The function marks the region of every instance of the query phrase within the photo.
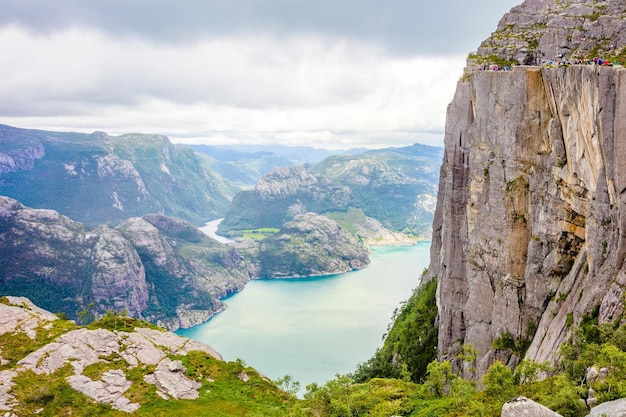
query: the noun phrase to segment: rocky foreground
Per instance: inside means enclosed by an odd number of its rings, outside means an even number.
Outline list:
[[[27,370],[37,375],[52,375],[70,363],[72,370],[66,380],[72,388],[98,402],[111,405],[115,409],[131,413],[141,406],[124,395],[133,384],[127,379],[125,370],[140,367],[147,370],[149,366],[155,367],[143,377],[144,381],[155,386],[157,394],[165,399],[198,399],[200,383],[185,376],[181,360],[171,360],[170,356],[184,356],[191,351],[199,351],[221,360],[221,355],[207,345],[160,330],[145,328],[136,328],[133,332],[80,328],[66,333],[17,361],[14,368],[0,371],[0,410],[12,410],[18,406],[17,398],[9,393],[14,386],[13,379]],[[37,307],[26,298],[6,297],[7,304],[0,304],[0,335],[23,331],[30,340],[36,340],[38,330],[51,330],[58,317]],[[99,379],[93,379],[83,374],[85,370],[95,364],[107,365],[110,369],[104,371]],[[12,365],[10,360],[2,359],[2,366]]]
[[[125,413],[136,413],[144,405],[154,407],[154,401],[166,401],[161,407],[167,408],[167,402],[181,400],[197,400],[201,395],[208,396],[211,384],[219,387],[225,377],[224,367],[234,365],[223,362],[220,354],[209,346],[157,328],[133,327],[142,323],[126,317],[110,316],[107,321],[91,327],[79,327],[37,307],[25,297],[3,297],[0,301],[0,411],[6,411],[5,416],[23,416],[36,414],[59,415],[60,410],[78,415],[116,415],[115,410]],[[235,371],[237,378],[229,377],[230,382],[245,392],[247,383],[271,389],[272,385],[253,370],[239,366]]]

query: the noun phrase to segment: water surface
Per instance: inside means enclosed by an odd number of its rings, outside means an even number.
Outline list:
[[[225,360],[231,361],[239,358],[262,373],[273,379],[289,374],[304,387],[312,382],[324,383],[338,374],[353,372],[358,364],[370,358],[382,343],[381,338],[386,331],[394,309],[407,299],[418,284],[421,273],[428,266],[430,242],[410,247],[375,248],[371,256],[372,262],[366,269],[331,276],[285,280],[256,280],[249,283],[243,291],[225,299],[230,308],[203,324],[186,330],[179,330],[178,334],[205,342],[221,353]]]

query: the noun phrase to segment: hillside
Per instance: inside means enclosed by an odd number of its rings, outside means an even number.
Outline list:
[[[117,227],[101,226],[91,229],[52,210],[31,209],[10,198],[0,196],[0,251],[3,255],[0,264],[0,290],[3,295],[27,296],[44,308],[86,321],[110,311],[125,311],[129,316],[142,318],[169,328],[189,327],[204,322],[214,313],[225,307],[218,299],[243,288],[244,284],[256,274],[254,266],[245,260],[239,252],[207,237],[189,223],[159,215],[148,215],[141,218],[131,218]]]
[[[47,416],[69,415],[90,416],[161,416],[184,415],[221,417],[246,415],[255,416],[287,416],[289,396],[253,369],[239,363],[228,363],[223,361],[220,354],[207,345],[169,333],[140,321],[117,315],[110,315],[88,327],[82,327],[40,309],[24,298],[2,297],[0,301],[0,409],[8,416],[42,415]]]
[[[335,212],[347,212],[352,209],[358,209],[367,216],[377,220],[388,230],[429,237],[436,194],[436,184],[441,156],[441,149],[420,145],[405,148],[390,148],[383,151],[370,151],[360,155],[341,155],[329,157],[318,163],[299,166],[278,168],[261,178],[253,190],[243,191],[237,194],[219,229],[222,233],[236,235],[244,230],[266,227],[278,228],[298,214],[309,212],[320,214]]]
[[[165,136],[132,134],[119,136],[110,136],[102,132],[88,134],[55,132],[21,129],[0,124],[0,194],[16,199],[29,207],[52,209],[92,227],[102,224],[114,225],[128,218],[153,213],[159,213],[189,221],[198,226],[209,220],[220,217],[224,214],[235,190],[209,167],[209,160],[187,148],[173,145]]]

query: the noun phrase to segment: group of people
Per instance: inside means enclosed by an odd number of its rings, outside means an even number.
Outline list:
[[[606,59],[602,58],[595,57],[594,59],[589,59],[585,60],[581,59],[570,60],[561,59],[565,58],[564,54],[556,58],[562,58],[558,60],[543,60],[541,66],[558,66],[581,65],[589,65],[612,66],[617,66],[622,64],[616,60],[612,62]],[[478,70],[488,71],[510,71],[511,69],[510,65],[501,66],[494,64],[487,64],[477,67]]]

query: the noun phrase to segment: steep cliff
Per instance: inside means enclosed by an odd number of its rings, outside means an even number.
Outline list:
[[[429,276],[439,278],[437,295],[440,357],[454,359],[462,344],[471,343],[478,351],[479,376],[496,359],[513,364],[523,355],[537,361],[554,360],[560,344],[569,338],[571,326],[596,313],[601,321],[620,319],[624,307],[626,231],[626,70],[617,66],[569,65],[558,67],[518,67],[510,71],[471,71],[458,84],[456,94],[448,109],[445,138],[445,154],[441,172]],[[504,27],[515,33],[517,27],[542,27],[535,42],[544,52],[559,45],[561,38],[592,37],[599,26],[615,48],[623,47],[624,21],[613,19],[614,13],[623,13],[623,2],[563,1],[527,1],[504,17],[498,32],[482,45],[498,45]],[[580,26],[569,27],[568,13],[584,8],[613,15],[579,15]],[[483,49],[482,53],[498,53],[502,60],[520,52],[520,45],[503,48]],[[575,50],[581,56],[597,53],[598,48],[580,47]],[[559,9],[561,16],[550,12]]]

